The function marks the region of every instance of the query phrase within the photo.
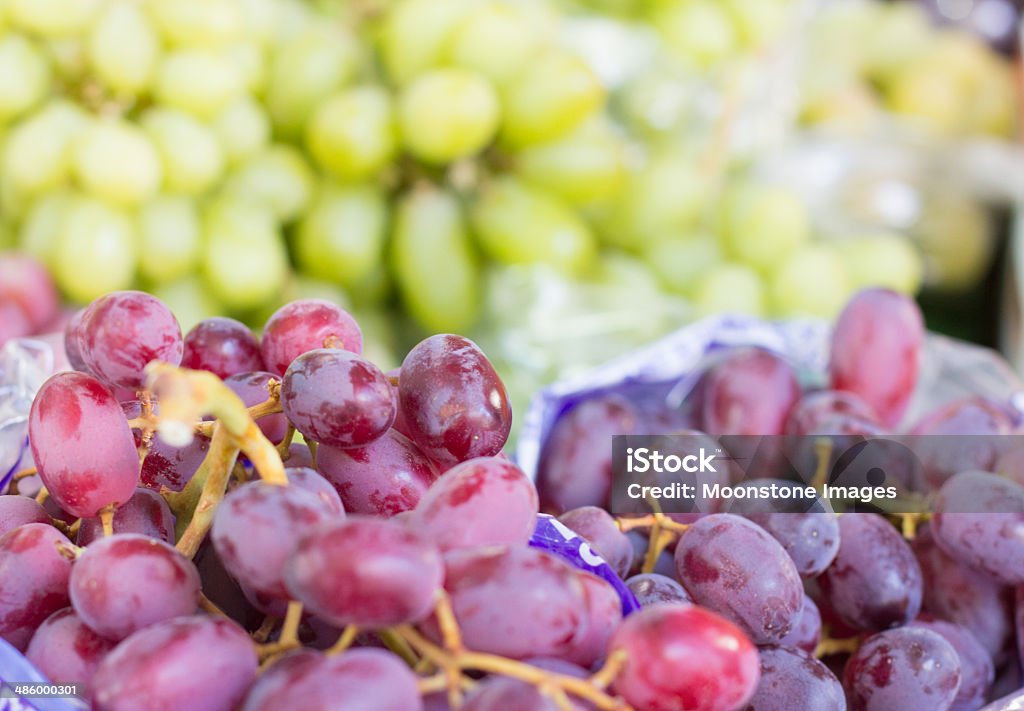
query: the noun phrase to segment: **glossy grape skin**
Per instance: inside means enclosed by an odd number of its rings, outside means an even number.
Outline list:
[[[802,585],[795,566],[780,544],[761,528],[741,517],[729,514],[715,514],[700,519],[687,530],[676,546],[675,559],[678,577],[695,602],[721,615],[738,626],[757,644],[775,643],[791,631],[798,618],[803,598]]]
[[[586,635],[588,623],[587,594],[576,570],[559,558],[533,548],[515,546],[507,548],[492,547],[452,552],[445,557],[446,573],[444,584],[466,645],[470,649],[521,659],[536,656],[567,658]],[[432,620],[425,629],[433,638],[440,638]]]
[[[353,353],[339,349],[323,348],[305,352],[292,362],[282,380],[281,402],[285,415],[300,433],[318,442],[344,448],[365,446],[382,436],[392,426],[396,411],[388,378],[373,364]]]
[[[779,641],[779,646],[801,649],[809,654],[813,654],[821,638],[822,626],[821,614],[815,602],[805,593],[800,613],[797,621],[792,630]]]
[[[636,597],[641,606],[645,607],[651,605],[661,603],[693,603],[692,599],[683,586],[673,579],[667,576],[655,573],[635,575],[625,580],[626,585]]]
[[[183,350],[183,340],[179,324],[169,309],[156,298],[142,292],[125,291],[107,294],[89,306],[87,321],[83,322],[81,345],[81,354],[89,368],[100,378],[115,385],[131,389],[141,389],[145,383],[144,366],[153,361],[160,361],[176,365],[180,364]]]
[[[412,525],[440,547],[443,551],[492,545],[515,545],[527,543],[534,531],[538,509],[537,495],[532,483],[520,469],[510,462],[494,457],[480,457],[456,465],[432,484],[412,513]]]
[[[472,342],[462,337],[448,334],[439,334],[421,341],[407,355],[402,364],[399,385],[399,403],[410,437],[428,456],[442,464],[451,464],[482,456],[492,456],[501,451],[509,435],[511,424],[511,409],[504,385],[482,351]]]
[[[201,434],[195,434],[191,442],[183,447],[175,447],[167,444],[158,433],[152,437],[149,450],[141,465],[140,484],[144,487],[157,491],[164,487],[175,492],[181,491],[192,478],[206,456],[211,439]],[[130,420],[141,416],[142,410],[140,400],[131,400],[120,403],[122,410],[126,418]],[[142,432],[138,429],[132,429],[135,445],[138,449],[142,444]],[[154,413],[159,415],[159,405],[154,406]]]
[[[125,533],[103,538],[88,546],[72,568],[69,588],[71,601],[76,612],[90,628],[110,639],[121,640],[140,629],[168,619],[193,613],[198,605],[201,584],[198,573],[192,563],[168,544],[140,534]]]
[[[78,372],[63,372],[53,376],[43,384],[32,403],[29,422],[29,436],[33,457],[42,480],[55,502],[64,510],[78,517],[95,516],[104,506],[126,502],[134,492],[140,472],[138,456],[130,429],[118,403],[108,389],[95,378]]]
[[[25,657],[52,683],[78,683],[82,685],[79,690],[81,696],[88,700],[91,696],[91,678],[102,660],[117,643],[103,638],[84,624],[72,608],[64,608],[54,613],[43,622],[35,632],[25,653]]]
[[[586,603],[586,612],[585,633],[575,641],[573,648],[566,657],[569,661],[587,668],[593,667],[604,658],[611,635],[622,619],[622,598],[608,582],[588,572],[580,571],[576,574],[583,586]]]
[[[376,518],[354,517],[318,527],[302,539],[290,554],[285,570],[285,582],[290,593],[321,618],[340,627],[352,624],[369,630],[420,621],[430,613],[443,578],[443,566],[439,550],[417,534],[397,523]]]
[[[100,711],[163,711],[167,709],[188,709],[192,711],[222,711],[235,708],[242,700],[256,673],[257,657],[252,641],[240,626],[222,617],[193,616],[169,620],[139,631],[119,644],[101,663],[93,680],[95,710]]]
[[[759,650],[761,678],[756,691],[743,711],[788,711],[795,708],[804,711],[846,711],[846,702],[842,686],[837,678],[823,663],[804,651],[782,647],[767,647]]]
[[[800,576],[808,578],[817,576],[831,564],[839,550],[840,542],[838,517],[831,512],[811,513],[786,513],[746,513],[747,518],[761,527],[780,543],[792,559]]]
[[[34,631],[50,614],[68,605],[68,583],[72,563],[58,552],[57,545],[70,546],[68,539],[49,524],[28,523],[0,537],[0,637],[19,651],[25,650]]]
[[[953,648],[959,658],[961,673],[961,682],[951,711],[964,711],[981,707],[994,680],[995,674],[992,660],[985,649],[969,630],[959,625],[942,620],[920,618],[909,623],[908,627],[930,630],[945,639]]]
[[[639,420],[639,414],[625,397],[613,394],[588,399],[562,414],[552,429],[544,448],[538,479],[538,486],[544,510],[558,513],[582,506],[605,506],[608,501],[612,478],[612,457],[611,436],[635,433]]]
[[[250,329],[243,324],[233,319],[221,317],[214,317],[202,321],[192,328],[184,338],[183,353],[181,364],[183,367],[211,372],[223,379],[239,373],[265,370],[259,342]]]
[[[165,500],[155,491],[139,487],[129,500],[115,510],[112,523],[114,533],[131,533],[140,534],[174,545],[176,519]],[[76,541],[78,546],[86,546],[104,536],[101,520],[97,517],[82,519]]]
[[[631,566],[633,559],[633,548],[631,543],[618,527],[614,518],[604,510],[591,505],[570,510],[559,516],[559,521],[590,543],[592,549],[607,562],[620,577],[625,577]]]
[[[414,509],[430,486],[439,476],[436,467],[409,439],[393,428],[365,447],[344,449],[323,445],[318,449],[318,468],[339,492],[347,512],[363,514],[389,516]]]
[[[88,307],[76,311],[65,326],[64,335],[64,343],[65,353],[72,368],[77,371],[84,372],[89,371],[81,351],[81,340],[83,336],[83,324],[87,317]]]
[[[937,633],[925,629],[905,627],[878,633],[865,640],[847,662],[844,673],[850,711],[890,711],[895,708],[904,711],[929,711],[949,708],[955,697],[961,681],[960,663],[956,652],[950,644]]]
[[[376,649],[353,649],[332,658],[308,649],[292,653],[275,662],[253,685],[240,711],[278,711],[285,708],[306,709],[358,709],[362,711],[422,711],[423,705],[417,686],[416,676],[399,658],[387,651]]]
[[[331,513],[339,517],[343,516],[346,510],[336,489],[328,480],[311,467],[301,466],[289,466],[285,470],[289,485],[310,492],[322,501]]]
[[[1024,554],[1020,542],[1024,534],[1024,487],[1002,477],[984,472],[962,472],[947,481],[939,491],[935,503],[935,514],[931,522],[931,531],[936,543],[950,556],[968,566],[982,571],[1001,583],[1010,585],[1024,583]]]
[[[877,413],[880,422],[889,427],[895,426],[903,416],[917,382],[924,339],[924,324],[919,308],[909,297],[886,289],[867,289],[860,292],[849,301],[836,322],[831,341],[831,360],[829,365],[830,387],[836,390],[855,392]]]
[[[249,373],[239,373],[226,378],[224,382],[243,402],[248,407],[252,407],[266,401],[270,396],[268,384],[271,379],[281,379],[277,376],[267,371],[256,371]],[[288,424],[287,417],[283,414],[273,414],[258,419],[257,423],[265,436],[272,442],[277,443],[281,441],[285,435]]]
[[[876,422],[876,417],[870,406],[854,393],[834,390],[820,390],[804,394],[790,412],[785,428],[785,434],[794,435],[806,435],[826,432],[821,428],[823,424],[838,414],[869,422]]]
[[[57,317],[60,305],[58,293],[51,277],[43,265],[30,256],[18,254],[0,254],[0,303],[7,302],[19,306],[26,316],[33,332],[40,332],[45,328]]]
[[[800,391],[793,368],[778,356],[768,351],[754,348],[745,348],[730,353],[720,362],[714,365],[706,377],[703,394],[703,430],[718,435],[777,435],[783,433],[788,415],[800,396]]]
[[[12,494],[0,496],[0,537],[19,526],[29,523],[35,523],[50,524],[50,518],[45,509],[32,498],[25,496]]]
[[[910,547],[895,528],[878,514],[846,514],[839,519],[840,545],[836,558],[818,579],[823,594],[843,622],[859,630],[873,631],[903,624],[916,617],[921,607],[923,588],[921,570]]]
[[[757,650],[736,626],[708,610],[692,605],[661,604],[646,608],[627,617],[614,633],[608,650],[624,650],[627,656],[624,668],[612,683],[612,690],[633,706],[651,711],[675,711],[682,708],[706,711],[730,711],[741,707],[754,692],[760,677]]]
[[[306,299],[292,302],[283,306],[270,317],[264,328],[260,346],[264,362],[268,370],[282,376],[296,357],[308,351],[325,347],[325,340],[329,338],[337,339],[332,345],[358,354],[362,352],[362,333],[352,316],[336,305],[322,299]]]

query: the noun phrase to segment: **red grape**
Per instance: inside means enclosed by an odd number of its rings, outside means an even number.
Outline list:
[[[4,345],[7,341],[31,335],[32,328],[28,317],[18,305],[12,302],[0,302],[0,346]]]
[[[222,317],[214,317],[202,321],[192,328],[184,338],[181,365],[188,368],[212,372],[222,379],[238,373],[265,370],[258,340],[248,327],[236,320]]]
[[[141,466],[140,480],[143,487],[159,491],[164,488],[177,492],[182,490],[198,469],[208,452],[210,439],[204,435],[196,433],[189,444],[182,447],[175,447],[168,444],[156,433],[152,438],[149,450]],[[140,417],[143,411],[140,400],[131,399],[120,404],[126,418],[130,420]],[[142,447],[142,432],[139,428],[132,431],[136,447]],[[159,415],[159,405],[154,403],[154,413]]]
[[[820,390],[804,394],[790,412],[785,429],[785,434],[792,435],[825,434],[830,432],[823,428],[823,424],[840,415],[858,421],[877,424],[875,415],[870,406],[855,393],[832,390]]]
[[[803,602],[798,620],[791,631],[779,641],[779,646],[801,649],[812,655],[815,651],[821,639],[822,623],[821,614],[816,604],[808,595],[804,594]]]
[[[331,513],[339,517],[345,514],[345,509],[338,493],[330,482],[312,468],[306,467],[296,467],[292,466],[285,469],[289,485],[310,492],[319,498],[327,507]]]
[[[719,435],[778,435],[783,433],[788,415],[799,398],[800,391],[793,368],[776,354],[756,348],[743,348],[730,353],[709,372],[703,387],[702,430]]]
[[[830,512],[800,513],[778,512],[780,513],[749,513],[745,514],[748,519],[761,527],[781,544],[794,562],[798,572],[802,577],[811,578],[817,576],[828,567],[838,552],[840,543],[838,517]]]
[[[16,495],[1,495],[0,500],[0,536],[27,523],[39,523],[50,524],[50,518],[45,509],[33,499],[26,496]]]
[[[0,256],[0,303],[11,303],[20,308],[27,318],[31,332],[39,332],[50,325],[58,315],[60,306],[58,293],[53,281],[44,266],[34,259],[26,255],[6,253]]]
[[[559,521],[583,538],[587,540],[594,552],[606,561],[620,577],[625,577],[630,569],[633,558],[633,545],[619,528],[614,518],[605,510],[592,506],[585,506],[565,512],[559,517]]]
[[[746,711],[789,711],[796,708],[805,711],[846,711],[846,702],[842,686],[837,678],[823,663],[804,651],[779,647],[765,647],[759,653],[761,678],[754,695],[745,707]]]
[[[140,487],[131,498],[113,513],[113,533],[132,533],[141,534],[171,544],[175,542],[175,518],[165,500],[157,492]],[[97,517],[82,519],[76,541],[79,546],[86,546],[104,536],[101,520]]]
[[[89,306],[77,311],[69,320],[64,331],[64,348],[70,366],[75,370],[82,372],[90,372],[81,350],[84,336],[84,324],[88,317]]]
[[[307,299],[292,302],[283,306],[270,317],[264,328],[261,343],[261,351],[264,362],[270,371],[282,376],[294,360],[300,355],[308,351],[328,347],[339,347],[357,354],[362,352],[362,335],[358,325],[351,315],[333,303],[318,299]],[[324,343],[330,338],[332,343]]]
[[[82,698],[91,699],[91,680],[102,659],[114,648],[116,642],[103,638],[85,624],[72,608],[64,608],[54,613],[43,622],[33,636],[24,656],[52,683],[79,683]]]
[[[604,657],[611,635],[622,619],[622,601],[618,593],[604,580],[588,572],[580,571],[576,574],[583,585],[586,604],[587,619],[585,623],[586,628],[584,633],[576,642],[573,649],[567,656],[567,660],[589,668]]]
[[[651,605],[661,603],[692,603],[692,599],[683,587],[677,581],[670,577],[656,573],[639,574],[629,578],[625,582],[627,586],[636,597],[641,606],[645,607]]]
[[[939,635],[951,645],[959,658],[961,671],[961,682],[952,709],[959,711],[966,709],[977,709],[983,706],[988,692],[994,680],[994,669],[992,660],[985,649],[969,630],[957,624],[941,620],[920,618],[909,623],[908,627],[927,629]]]
[[[0,637],[20,651],[25,650],[34,631],[50,614],[68,605],[68,582],[72,567],[71,562],[58,551],[57,545],[71,546],[70,541],[50,524],[28,523],[0,537]]]
[[[240,373],[227,377],[224,382],[243,402],[248,407],[253,407],[266,401],[270,398],[269,384],[270,380],[279,380],[279,376],[263,371],[256,371],[247,373]],[[276,444],[282,440],[287,432],[288,420],[284,414],[277,413],[257,419],[257,423],[266,438]]]
[[[461,708],[462,711],[559,711],[559,707],[550,696],[543,694],[537,687],[514,678],[495,676],[486,679],[476,686],[465,700]],[[573,709],[586,709],[582,704],[574,703]]]

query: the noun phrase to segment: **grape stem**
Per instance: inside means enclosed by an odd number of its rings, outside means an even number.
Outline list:
[[[36,502],[42,506],[49,497],[49,493],[46,487],[42,486],[38,492],[35,498]]]
[[[104,537],[108,537],[113,535],[113,520],[116,507],[112,504],[105,507],[99,511],[99,516],[101,523]]]
[[[261,644],[265,643],[276,626],[280,618],[272,615],[267,615],[264,619],[259,628],[251,634],[251,637],[256,643]]]
[[[204,593],[200,592],[199,603],[200,608],[211,614],[226,618],[230,617],[215,603],[207,597]]]
[[[37,467],[30,467],[19,471],[14,474],[12,479],[12,483],[16,483],[24,479],[37,474]]]
[[[350,647],[355,640],[359,631],[357,626],[353,625],[348,625],[343,631],[336,642],[326,652],[326,656],[335,656],[343,652]]]
[[[649,528],[649,542],[642,568],[642,573],[649,573],[653,572],[659,556],[669,544],[684,533],[690,525],[678,523],[662,513],[657,512],[652,514],[631,518],[620,517],[615,520],[621,531],[626,532],[638,528]]]
[[[381,641],[392,651],[399,656],[415,671],[424,671],[424,665],[431,665],[430,659],[419,657],[406,640],[399,635],[394,630],[388,629],[384,629],[376,632]]]
[[[184,490],[179,494],[167,496],[168,502],[178,517],[178,527],[187,522],[177,542],[177,550],[190,559],[194,556],[210,528],[218,505],[224,496],[229,478],[239,451],[228,432],[218,426],[214,433],[209,450],[198,470]],[[189,505],[195,500],[194,506]]]
[[[847,653],[853,653],[859,647],[860,641],[859,637],[854,637],[839,639],[830,637],[826,634],[821,640],[813,652],[816,658],[838,654]]]

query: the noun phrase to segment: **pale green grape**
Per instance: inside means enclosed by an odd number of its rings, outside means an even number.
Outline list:
[[[855,290],[872,286],[882,286],[911,295],[917,294],[923,279],[923,264],[920,252],[901,234],[881,233],[845,239],[836,244],[849,278],[850,286]]]
[[[134,279],[137,259],[136,249],[137,239],[136,225],[128,214],[97,199],[81,196],[74,199],[65,210],[54,246],[52,261],[54,276],[60,289],[72,300],[84,303],[91,301],[108,292],[130,288]]]
[[[394,285],[385,263],[381,261],[367,274],[355,282],[349,291],[351,298],[356,305],[362,307],[382,307],[393,298],[394,290]]]
[[[223,306],[214,298],[199,277],[192,276],[181,280],[153,287],[151,293],[168,306],[178,320],[183,333],[187,333],[193,326],[206,319],[216,316],[222,316],[224,312]]]
[[[278,36],[279,26],[285,12],[279,0],[236,0],[240,10],[244,27],[243,35],[256,41],[265,46],[273,42]]]
[[[512,146],[524,146],[558,139],[573,130],[601,108],[605,97],[604,90],[598,79],[585,63],[575,54],[553,50],[533,58],[503,93],[503,138]]]
[[[66,83],[77,83],[83,81],[89,70],[87,39],[80,37],[70,37],[45,40],[41,41],[40,46],[45,56],[49,62],[55,78]]]
[[[255,41],[235,42],[226,49],[224,54],[235,66],[246,90],[254,94],[261,94],[266,86],[268,67],[267,50]]]
[[[269,118],[260,104],[250,97],[243,97],[217,115],[212,124],[223,149],[228,163],[234,165],[254,155],[264,149],[270,142],[271,130]]]
[[[581,205],[608,200],[618,194],[626,178],[625,153],[624,141],[607,120],[598,119],[590,121],[560,140],[527,148],[516,155],[517,174],[531,184],[549,192],[572,204]]]
[[[686,296],[693,295],[703,276],[722,261],[722,255],[717,240],[708,235],[698,234],[660,239],[645,249],[644,257],[664,289]]]
[[[872,3],[874,15],[870,30],[862,34],[859,49],[865,68],[872,76],[881,80],[914,61],[925,52],[935,39],[935,31],[923,7],[910,3]]]
[[[135,0],[120,0],[106,6],[90,31],[87,48],[89,64],[92,70],[101,81],[116,92],[136,94],[146,88],[154,76],[160,53],[159,37],[148,18]]]
[[[253,203],[222,200],[208,207],[203,221],[204,237],[202,264],[204,279],[213,296],[229,308],[241,310],[255,308],[279,296],[287,277],[288,268],[286,251],[272,212]]]
[[[391,79],[401,85],[424,71],[438,65],[442,60],[449,42],[459,24],[477,4],[479,0],[447,0],[440,2],[433,0],[397,0],[387,11],[379,42],[384,65]]]
[[[270,61],[266,95],[266,105],[274,126],[286,136],[300,136],[310,115],[323,98],[333,93],[353,78],[358,67],[358,49],[354,37],[337,27],[318,27],[301,33],[277,46]]]
[[[809,215],[799,197],[785,188],[763,185],[751,184],[733,188],[723,202],[722,237],[727,254],[759,270],[770,270],[783,260],[799,246],[810,239]]]
[[[403,90],[398,102],[398,121],[403,142],[410,153],[429,163],[445,163],[477,153],[491,141],[497,130],[500,117],[500,107],[497,94],[485,78],[471,71],[460,69],[440,69],[423,73]]]
[[[118,204],[129,206],[139,204],[151,198],[159,191],[163,178],[163,170],[158,152],[144,132],[134,125],[118,119],[112,120],[99,119],[85,129],[75,145],[73,160],[74,174],[80,185],[95,196]]]
[[[385,196],[378,187],[367,185],[341,186],[325,183],[312,206],[299,223],[296,236],[295,251],[297,262],[304,272],[326,280],[337,282],[348,289],[367,277],[381,261],[387,225],[387,205]]]
[[[249,158],[228,178],[224,188],[226,194],[236,200],[242,200],[265,206],[283,223],[297,218],[310,201],[314,187],[314,174],[300,152],[286,145],[274,145]]]
[[[306,146],[321,167],[344,179],[359,180],[371,177],[392,161],[397,150],[397,136],[390,95],[380,87],[362,86],[334,94],[321,103],[311,117],[305,133]]]
[[[41,101],[49,93],[51,77],[50,69],[45,57],[37,47],[23,36],[15,34],[8,34],[0,39],[0,122],[8,121],[23,113]]]
[[[736,53],[739,43],[738,32],[726,10],[717,0],[677,0],[665,3],[651,20],[671,51],[678,57],[699,67],[708,67]]]
[[[3,180],[12,182],[19,193],[29,196],[42,191],[54,188],[66,180],[70,174],[71,148],[77,137],[88,124],[88,118],[77,105],[61,98],[50,102],[39,111],[16,125],[9,135],[3,150]]]
[[[284,293],[284,302],[300,299],[323,299],[336,304],[347,310],[351,309],[351,301],[347,293],[335,283],[301,274],[296,274],[289,282]],[[272,307],[276,310],[276,304]]]
[[[218,47],[240,38],[245,26],[245,19],[240,4],[235,0],[148,0],[147,6],[154,21],[160,32],[171,45],[187,46]]]
[[[196,196],[214,186],[222,177],[225,166],[224,152],[215,132],[208,126],[187,113],[170,109],[154,108],[142,114],[141,124],[156,146],[163,161],[166,190]]]
[[[11,24],[45,38],[64,37],[81,34],[92,22],[101,4],[101,0],[5,0],[7,18]]]
[[[504,264],[549,264],[569,273],[580,273],[589,266],[595,255],[595,241],[586,224],[570,209],[546,193],[527,187],[515,179],[506,177],[495,180],[484,187],[472,206],[470,214],[474,231],[481,246],[490,257]]]
[[[244,89],[244,80],[236,65],[221,53],[199,49],[188,49],[173,52],[165,56],[158,69],[156,80],[156,97],[160,103],[205,118],[211,117],[229,105],[240,96]]]
[[[758,273],[745,265],[724,263],[711,267],[705,275],[696,283],[693,295],[693,302],[698,315],[703,316],[724,313],[737,313],[763,317],[765,310],[765,292],[762,280]]]
[[[66,188],[41,195],[31,203],[20,222],[18,232],[18,241],[21,249],[35,257],[52,269],[56,259],[56,246],[65,215],[75,199],[74,193]]]
[[[522,69],[536,53],[553,40],[552,22],[531,9],[530,3],[487,2],[476,7],[459,24],[448,46],[449,61],[459,66],[479,72],[495,85],[500,87],[508,84]]]
[[[472,326],[478,318],[482,300],[479,267],[475,258],[460,205],[451,194],[429,187],[419,187],[403,197],[397,208],[391,246],[392,269],[406,309],[424,329],[433,332],[462,332]]]
[[[138,214],[139,244],[139,269],[141,276],[154,284],[170,282],[186,276],[194,270],[199,260],[201,245],[201,229],[198,211],[192,199],[184,196],[160,195],[140,209]]]
[[[805,245],[788,256],[771,275],[769,283],[770,301],[772,312],[781,317],[808,316],[832,319],[836,317],[851,295],[853,290],[841,259],[834,249],[824,245]]]
[[[888,85],[888,109],[907,117],[924,128],[948,135],[956,134],[961,129],[965,105],[965,98],[955,81],[951,81],[949,75],[939,70],[932,62],[918,61],[898,72]]]
[[[796,3],[789,0],[724,0],[724,6],[735,28],[739,42],[749,48],[757,48],[777,38],[784,29],[791,13],[796,10]]]

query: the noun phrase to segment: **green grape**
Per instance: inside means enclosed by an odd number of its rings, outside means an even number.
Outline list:
[[[923,7],[909,3],[873,3],[874,16],[869,30],[861,35],[858,49],[865,69],[870,76],[884,82],[886,77],[906,66],[925,53],[935,38],[935,31]]]
[[[81,34],[92,22],[101,4],[101,0],[5,0],[7,18],[11,24],[41,37],[64,37]]]
[[[279,0],[236,0],[241,14],[244,27],[243,35],[256,41],[260,44],[266,46],[271,44],[278,36],[280,22],[283,18],[284,10]]]
[[[626,178],[625,153],[624,141],[608,121],[595,118],[560,140],[527,148],[516,155],[516,168],[519,176],[536,187],[545,190],[574,205],[584,205],[608,200],[618,194]]]
[[[141,116],[141,125],[155,144],[163,161],[165,173],[165,188],[170,191],[190,195],[199,195],[218,183],[224,171],[225,159],[223,150],[215,132],[208,126],[187,113],[171,109],[155,108],[147,111]]]
[[[235,42],[226,49],[225,54],[228,60],[235,65],[243,85],[248,92],[259,95],[263,92],[267,79],[268,63],[266,51],[261,45],[254,41]]]
[[[956,83],[945,73],[940,71],[932,62],[918,61],[900,71],[889,83],[887,93],[888,107],[891,111],[904,116],[924,128],[946,135],[954,135],[961,129],[965,97]]]
[[[99,119],[85,129],[76,144],[73,157],[74,174],[80,185],[95,196],[119,204],[128,206],[140,204],[151,198],[159,191],[163,178],[163,170],[157,149],[142,130],[134,125],[118,119],[112,120]]]
[[[305,139],[307,148],[321,167],[344,179],[359,180],[371,177],[392,161],[397,151],[397,140],[391,98],[384,89],[372,85],[353,88],[330,96],[315,110],[306,128]]]
[[[472,71],[460,69],[439,69],[424,73],[402,90],[398,104],[398,121],[403,142],[411,154],[426,162],[442,164],[477,153],[491,141],[497,130],[500,117],[500,107],[497,95],[487,80]]]
[[[0,38],[0,122],[8,121],[23,113],[41,101],[49,93],[51,77],[49,65],[41,51],[32,43],[20,35],[10,34]]]
[[[192,199],[183,196],[161,195],[141,208],[138,215],[139,245],[139,271],[142,277],[154,284],[170,282],[186,276],[193,271],[198,264],[201,246],[201,229],[198,211]]]
[[[56,259],[56,246],[65,214],[73,203],[75,197],[71,190],[61,189],[42,194],[31,203],[20,222],[18,232],[18,242],[22,250],[38,259],[52,270]]]
[[[318,27],[301,33],[279,45],[271,58],[266,91],[266,105],[274,126],[286,136],[300,136],[309,117],[320,102],[352,79],[356,72],[358,63],[358,50],[355,38],[337,27]]]
[[[723,260],[717,240],[708,235],[698,234],[661,239],[650,245],[644,252],[644,257],[664,289],[686,296],[693,295],[702,277]]]
[[[391,262],[397,285],[406,309],[425,330],[432,332],[461,332],[471,327],[477,320],[482,300],[479,268],[475,258],[459,203],[452,194],[430,187],[419,187],[403,197],[397,207],[391,246]]]
[[[53,248],[52,266],[57,284],[70,299],[83,303],[91,301],[108,292],[127,289],[131,286],[135,276],[137,233],[136,226],[128,214],[97,199],[81,196],[73,199],[66,207]]]
[[[170,283],[154,286],[150,292],[168,306],[178,320],[183,333],[187,333],[193,326],[206,319],[216,316],[223,316],[224,308],[210,293],[199,277],[191,276],[184,279]]]
[[[368,276],[381,261],[387,225],[388,208],[385,196],[379,188],[369,185],[340,186],[325,183],[311,208],[303,217],[296,232],[295,255],[298,263],[305,273],[340,284],[349,289]]]
[[[284,302],[302,299],[322,299],[336,304],[347,310],[351,308],[350,298],[346,292],[335,283],[318,279],[302,274],[295,274],[285,289]],[[271,307],[276,310],[276,304]]]
[[[271,132],[270,121],[262,106],[252,97],[243,97],[218,114],[214,120],[212,126],[224,151],[227,163],[234,165],[247,159],[266,148],[270,141]]]
[[[229,177],[224,186],[225,194],[237,200],[244,200],[265,206],[282,222],[288,222],[298,217],[311,200],[315,177],[311,169],[299,151],[284,145],[273,145],[248,159]]]
[[[65,181],[70,174],[71,148],[76,139],[88,124],[88,116],[76,105],[61,98],[50,102],[39,111],[16,125],[9,134],[3,150],[3,180],[11,182],[19,193],[28,196],[54,188]]]
[[[394,285],[385,263],[382,261],[374,266],[372,270],[355,282],[349,291],[352,300],[358,307],[375,307],[382,306],[391,301],[394,294]]]
[[[973,78],[971,96],[968,107],[967,124],[967,133],[985,134],[1000,137],[1012,137],[1016,128],[1017,112],[1015,101],[1016,81],[1013,67],[996,57],[986,57],[986,67]]]
[[[88,50],[86,39],[78,37],[42,40],[40,46],[53,71],[53,76],[65,84],[82,82],[86,77],[89,69]]]
[[[890,233],[882,233],[845,239],[836,244],[848,276],[851,288],[855,290],[875,286],[885,287],[910,295],[917,294],[923,279],[923,262],[919,251],[902,235]]]
[[[705,316],[722,313],[738,313],[756,316],[763,316],[765,312],[765,298],[763,282],[758,273],[748,267],[738,264],[723,263],[713,267],[696,283],[693,295],[694,306],[699,316]]]
[[[237,39],[244,30],[245,25],[243,12],[237,0],[148,0],[147,6],[155,24],[165,39],[172,45],[185,46],[218,47]]]
[[[789,0],[724,0],[724,6],[736,30],[739,42],[750,48],[758,48],[778,37],[784,28],[790,15],[795,11],[795,4]]]
[[[570,274],[583,272],[591,263],[595,255],[595,241],[586,224],[570,209],[549,195],[526,186],[512,178],[505,177],[495,180],[483,188],[472,206],[470,214],[473,229],[484,251],[492,258],[504,264],[548,264]]]
[[[775,315],[787,317],[798,316],[808,316],[832,319],[836,317],[851,295],[853,291],[841,258],[834,249],[821,244],[802,246],[785,259],[770,276],[769,287],[771,309]]]
[[[453,34],[460,23],[477,4],[479,0],[447,0],[440,2],[433,0],[398,0],[387,11],[379,39],[380,54],[389,77],[397,84],[404,84],[424,71],[440,64]]]
[[[459,24],[448,46],[449,61],[454,64],[480,73],[496,86],[503,87],[510,82],[538,51],[551,42],[553,20],[539,15],[529,3],[487,2],[476,7]]]
[[[160,42],[158,34],[143,11],[135,0],[120,0],[106,6],[89,33],[87,48],[89,66],[99,80],[114,91],[133,95],[142,92],[149,84],[154,76],[160,53]]]
[[[280,293],[286,281],[288,268],[286,251],[272,211],[247,201],[220,200],[208,207],[203,218],[204,240],[201,265],[204,279],[213,296],[230,309],[242,310],[255,308],[276,298]]]
[[[737,52],[739,41],[738,31],[724,7],[716,0],[675,0],[665,3],[655,14],[651,21],[670,50],[679,58],[702,68],[706,68],[729,57]]]
[[[770,270],[783,260],[799,246],[810,239],[810,222],[806,209],[797,195],[784,188],[752,184],[733,188],[723,201],[722,237],[726,253],[732,257],[762,271]]]
[[[210,118],[237,99],[244,90],[243,78],[235,65],[226,58],[224,54],[200,49],[185,49],[172,52],[165,57],[158,68],[155,91],[157,100],[166,106],[179,109],[203,118]]]
[[[562,51],[550,51],[532,59],[504,92],[502,136],[509,145],[519,147],[558,139],[573,130],[601,108],[605,97],[604,90],[598,79],[585,63],[576,55]]]

